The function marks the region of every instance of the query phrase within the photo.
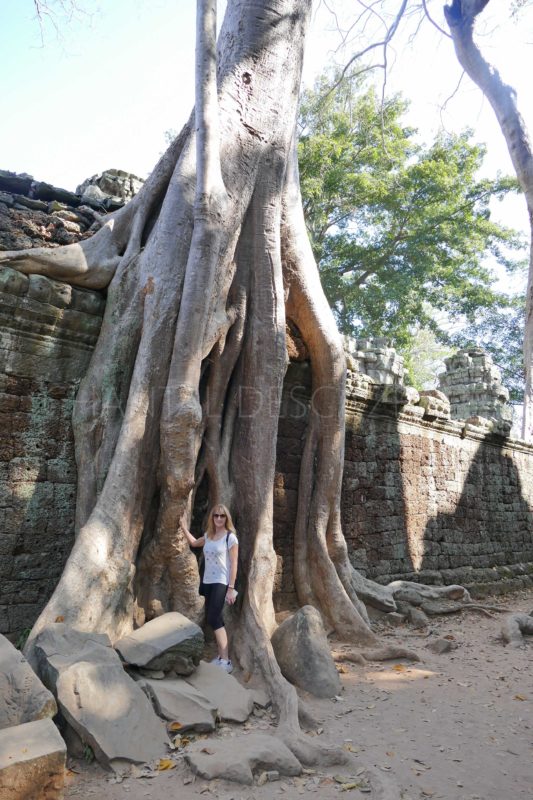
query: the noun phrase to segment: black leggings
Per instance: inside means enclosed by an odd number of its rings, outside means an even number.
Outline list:
[[[218,583],[204,583],[205,594],[206,614],[207,624],[215,631],[225,626],[222,616],[227,589],[226,585]]]

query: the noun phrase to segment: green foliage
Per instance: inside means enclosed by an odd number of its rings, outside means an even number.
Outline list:
[[[95,759],[95,757],[94,752],[90,745],[86,744],[84,747],[83,752],[83,757],[86,762],[86,763],[91,764]]]
[[[506,313],[508,298],[494,287],[494,271],[487,267],[488,256],[509,271],[517,268],[517,255],[523,246],[520,235],[492,220],[490,202],[518,189],[515,178],[499,176],[493,180],[477,178],[485,153],[483,146],[472,143],[469,131],[458,135],[442,133],[429,148],[417,143],[415,131],[404,124],[405,101],[397,96],[380,101],[373,89],[364,86],[359,78],[345,80],[333,92],[326,91],[331,79],[324,75],[313,89],[303,96],[300,120],[299,162],[306,223],[320,270],[323,285],[342,332],[354,335],[390,336],[404,353],[409,351],[419,330],[430,330],[440,343],[453,344],[449,331],[450,321],[459,320],[470,329],[483,314]]]
[[[444,358],[453,354],[455,348],[441,343],[429,328],[421,328],[414,333],[410,345],[400,351],[404,358],[404,366],[406,370],[406,383],[413,386],[419,390],[437,387],[437,373],[442,369]]]
[[[16,649],[22,651],[25,646],[31,631],[31,628],[24,628],[20,633],[15,643]]]

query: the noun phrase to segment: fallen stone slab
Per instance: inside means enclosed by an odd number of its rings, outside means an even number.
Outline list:
[[[154,670],[173,671],[180,675],[190,675],[195,669],[200,661],[204,646],[204,636],[201,628],[179,612],[168,612],[146,623],[142,627],[116,642],[114,646],[125,662],[131,665]]]
[[[187,748],[185,758],[194,773],[207,780],[221,778],[249,785],[253,783],[254,773],[273,772],[286,776],[298,776],[302,770],[300,763],[284,743],[275,737],[264,734],[251,734],[243,737],[237,737],[230,740],[203,741],[195,743]]]
[[[54,717],[57,712],[57,706],[53,695],[42,683],[21,653],[5,637],[0,635],[0,729],[19,725],[48,717]]]
[[[275,654],[282,673],[290,682],[318,697],[333,697],[340,694],[342,686],[330,649],[319,612],[308,604],[300,609],[277,628],[271,639]]]
[[[201,694],[205,696],[218,710],[218,714],[221,719],[226,721],[245,722],[253,710],[254,696],[252,692],[242,687],[234,677],[215,664],[211,664],[201,661],[196,671],[185,680]]]
[[[93,632],[84,632],[71,628],[64,623],[56,623],[43,629],[35,639],[34,654],[38,673],[46,686],[55,694],[57,681],[63,669],[78,661],[90,660],[97,654],[99,663],[107,662],[112,665],[117,663],[117,657],[111,646],[110,640],[107,635]]]
[[[5,800],[60,800],[63,796],[66,756],[66,746],[55,725],[49,717],[23,724],[0,731],[0,799]]]
[[[167,679],[144,679],[139,681],[139,685],[150,700],[157,714],[164,719],[179,723],[179,732],[184,732],[190,730],[206,733],[214,730],[217,714],[217,706],[182,678]]]
[[[34,640],[35,653],[43,678],[56,696],[59,708],[65,720],[83,743],[91,747],[97,759],[103,766],[113,768],[115,763],[125,762],[143,763],[165,754],[168,738],[163,724],[156,715],[150,702],[138,684],[126,673],[118,655],[113,649],[106,635],[76,631],[61,623],[48,626]]]

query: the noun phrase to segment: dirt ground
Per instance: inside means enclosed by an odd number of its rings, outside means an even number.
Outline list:
[[[415,650],[422,660],[418,663],[395,661],[384,664],[342,664],[343,693],[339,700],[306,699],[321,723],[314,735],[340,745],[353,754],[354,765],[327,769],[308,770],[299,778],[286,778],[263,785],[243,786],[218,780],[209,782],[194,777],[184,761],[183,748],[171,754],[172,769],[154,772],[155,777],[130,777],[121,781],[93,764],[70,760],[65,798],[120,800],[167,800],[174,797],[190,800],[201,795],[229,800],[272,800],[314,793],[326,800],[343,797],[376,799],[384,796],[365,785],[364,767],[374,767],[392,786],[391,798],[449,800],[523,800],[533,797],[533,636],[522,650],[504,646],[498,635],[503,614],[493,614],[493,619],[473,610],[432,620],[428,634],[403,627],[383,633],[384,638]],[[267,712],[261,711],[243,726],[223,724],[214,736],[237,737],[256,731],[275,733],[274,721]],[[484,602],[504,606],[508,612],[533,610],[533,590]],[[445,636],[456,649],[438,656],[426,648],[429,643]]]

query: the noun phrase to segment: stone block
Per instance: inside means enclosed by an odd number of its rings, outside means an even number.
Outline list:
[[[219,717],[224,720],[238,722],[245,722],[253,709],[253,693],[241,686],[233,676],[226,673],[218,666],[201,661],[198,667],[192,675],[187,676],[185,680],[201,694],[207,698],[218,710]]]
[[[77,632],[61,622],[44,629],[35,639],[35,653],[43,681],[55,693],[60,711],[67,723],[84,743],[90,745],[100,763],[107,767],[124,761],[142,763],[164,755],[168,739],[161,721],[157,718],[150,702],[137,684],[124,670],[117,653],[112,648],[106,634]]]
[[[217,713],[217,707],[212,702],[183,679],[174,679],[166,678],[158,680],[144,678],[139,684],[154,706],[156,713],[164,719],[179,722],[180,726],[180,732],[190,730],[207,733],[214,730]]]
[[[342,687],[330,650],[319,612],[311,606],[305,606],[286,620],[277,628],[272,637],[272,645],[282,673],[293,684],[319,697],[332,697],[339,694]]]
[[[57,712],[57,706],[54,697],[50,692],[41,682],[20,651],[15,648],[4,636],[0,636],[0,729],[6,728],[48,717],[53,717]]]
[[[221,739],[212,741],[208,749],[200,743],[194,744],[186,750],[186,759],[194,773],[207,780],[220,778],[248,785],[253,785],[254,773],[261,773],[266,770],[281,775],[293,776],[301,774],[301,765],[293,754],[280,739],[264,734],[253,733],[247,736],[227,740]]]
[[[172,671],[182,675],[190,675],[200,661],[204,645],[204,636],[200,627],[178,612],[169,612],[154,619],[115,643],[115,648],[127,664],[154,670]]]
[[[63,797],[66,757],[66,746],[53,722],[49,719],[42,719],[0,731],[0,799],[5,800],[59,800]]]
[[[29,280],[27,276],[18,271],[11,268],[2,266],[0,269],[0,291],[8,293],[17,296],[22,296],[26,294],[29,284]]]

